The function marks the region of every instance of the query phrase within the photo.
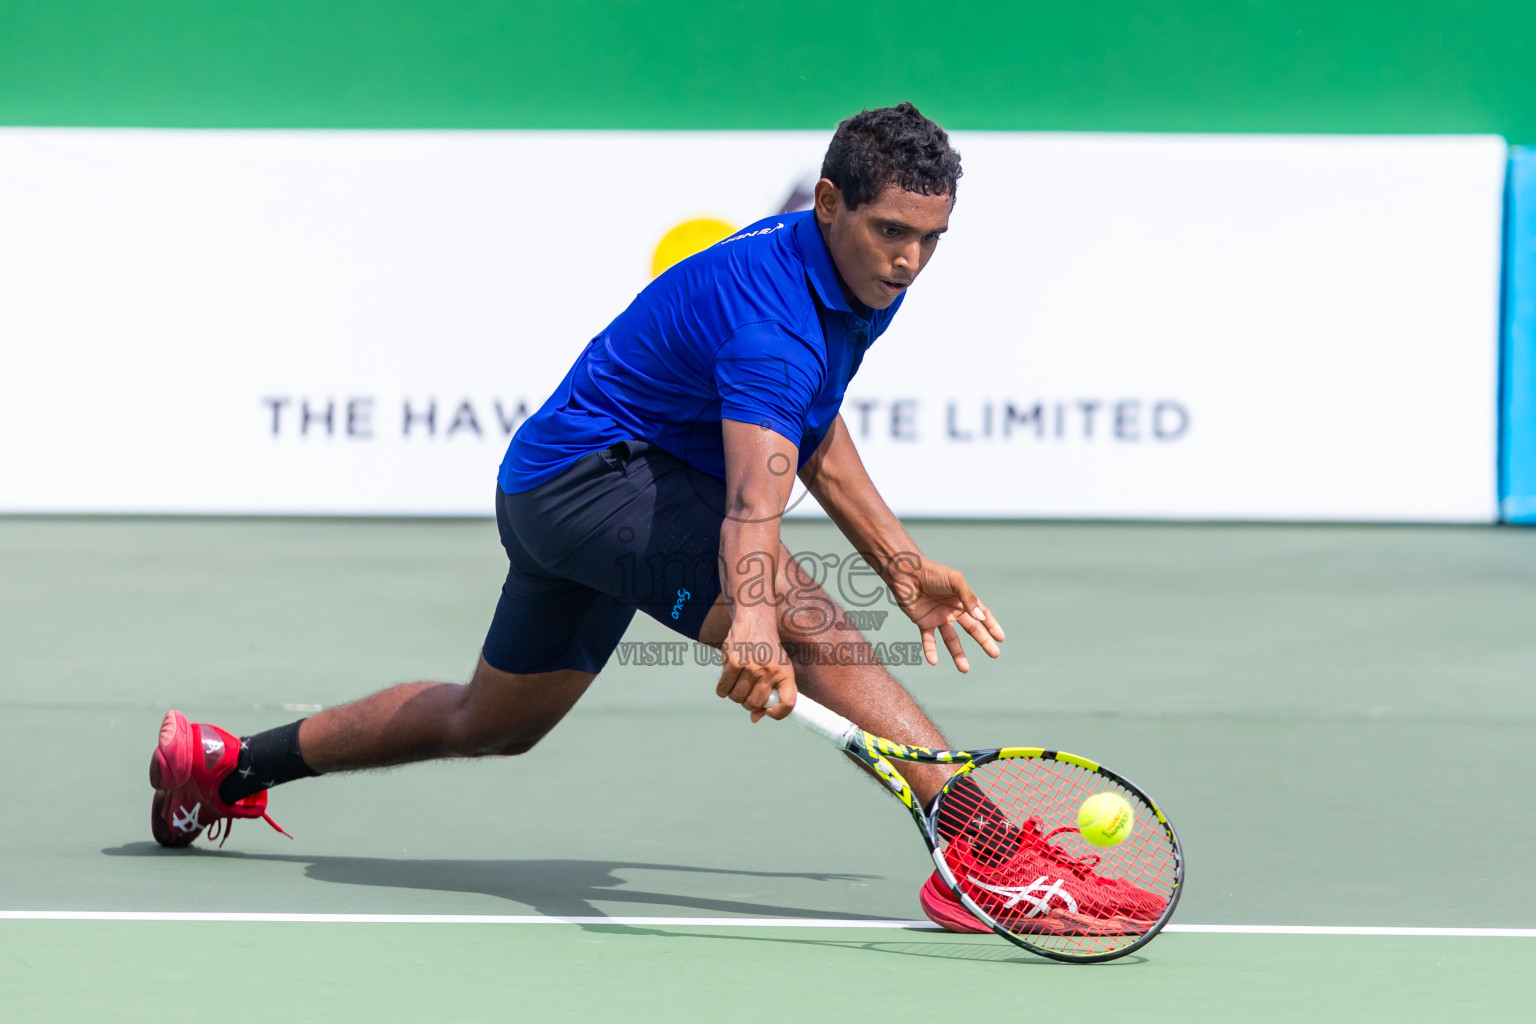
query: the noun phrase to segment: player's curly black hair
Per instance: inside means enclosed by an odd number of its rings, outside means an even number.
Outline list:
[[[838,187],[848,208],[853,209],[878,197],[884,189],[894,184],[904,190],[925,195],[949,195],[953,201],[961,171],[960,155],[950,147],[946,131],[920,113],[912,103],[904,102],[896,106],[863,111],[840,122],[825,157],[820,174]]]

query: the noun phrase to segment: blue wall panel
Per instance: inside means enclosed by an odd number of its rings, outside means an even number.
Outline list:
[[[1536,523],[1536,147],[1517,147],[1511,150],[1506,242],[1501,429],[1500,497],[1502,517],[1509,522]]]

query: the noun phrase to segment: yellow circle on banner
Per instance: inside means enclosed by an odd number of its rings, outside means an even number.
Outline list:
[[[695,218],[679,224],[667,232],[659,242],[654,252],[651,269],[653,279],[677,263],[728,237],[737,229],[727,222],[712,218]]]

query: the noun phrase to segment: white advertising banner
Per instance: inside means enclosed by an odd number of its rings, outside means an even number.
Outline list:
[[[511,432],[549,393],[584,345],[647,284],[659,243],[677,225],[706,216],[736,227],[777,211],[815,178],[828,133],[268,132],[0,129],[0,512],[112,512],[490,515],[497,466]],[[1495,517],[1496,374],[1504,142],[1494,137],[1230,137],[956,133],[966,169],[949,235],[851,386],[843,411],[881,493],[907,515],[1488,521]]]

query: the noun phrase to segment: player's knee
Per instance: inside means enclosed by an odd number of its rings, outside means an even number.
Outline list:
[[[508,757],[521,755],[531,751],[542,737],[541,735],[511,735],[501,737],[485,745],[479,752],[480,756]]]
[[[530,752],[541,737],[519,733],[493,734],[477,731],[455,734],[450,737],[451,755],[461,757],[501,757],[516,756]]]
[[[548,730],[525,723],[498,722],[476,714],[470,709],[461,709],[449,723],[446,737],[450,755],[461,757],[516,756],[529,752]]]
[[[827,572],[826,566],[813,555],[796,559],[784,546],[781,551],[782,574],[780,584],[786,600],[781,616],[781,635],[797,639],[822,638],[834,631],[842,616],[840,608],[821,583]]]

